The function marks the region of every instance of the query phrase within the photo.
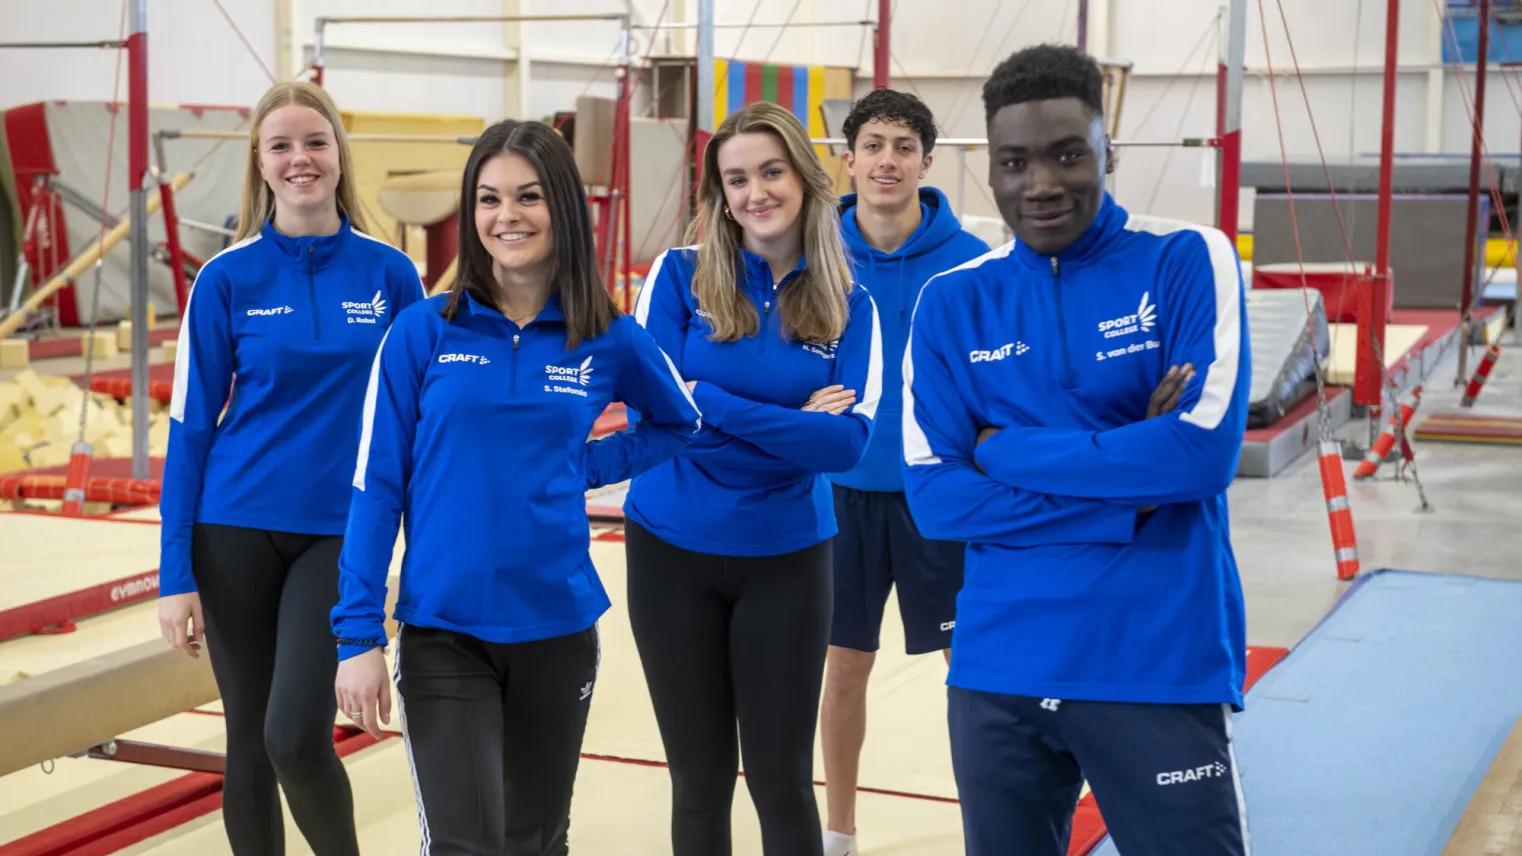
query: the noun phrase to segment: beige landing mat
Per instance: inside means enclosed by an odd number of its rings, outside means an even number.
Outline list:
[[[0,610],[18,607],[112,581],[150,572],[159,566],[160,527],[106,519],[72,518],[33,514],[0,514]]]
[[[149,600],[78,621],[73,632],[50,635],[29,635],[0,642],[0,683],[8,683],[86,661],[148,641],[162,638],[158,623],[156,600]],[[101,699],[99,703],[110,704],[110,699]]]
[[[571,852],[579,856],[669,854],[669,781],[664,769],[602,761],[581,762],[571,820]],[[346,762],[353,785],[361,851],[368,856],[415,856],[419,851],[420,832],[406,752],[401,740],[393,739],[352,755]],[[939,856],[962,851],[959,809],[953,804],[864,793],[858,808],[864,856]],[[152,856],[216,856],[231,853],[219,811],[119,853]],[[733,816],[734,856],[761,856],[759,826],[743,780],[737,782]],[[286,811],[286,835],[288,856],[310,854]],[[816,797],[823,813],[825,790],[816,787]]]
[[[1341,323],[1330,323],[1327,328],[1330,339],[1330,364],[1326,382],[1333,385],[1352,386],[1356,376],[1358,336],[1357,324]],[[1385,330],[1385,341],[1381,350],[1384,356],[1386,369],[1393,367],[1429,331],[1426,325],[1387,324]]]

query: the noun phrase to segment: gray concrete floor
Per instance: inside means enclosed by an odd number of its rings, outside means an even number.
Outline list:
[[[1522,445],[1491,446],[1413,441],[1417,472],[1432,508],[1424,513],[1414,482],[1395,480],[1396,464],[1385,464],[1373,481],[1353,481],[1355,461],[1344,462],[1362,570],[1393,569],[1522,579]],[[1350,584],[1338,581],[1317,458],[1308,454],[1272,479],[1238,479],[1229,491],[1234,546],[1248,608],[1248,641],[1254,645],[1292,647],[1317,624]],[[1476,412],[1522,417],[1522,345],[1514,328],[1502,336],[1503,352],[1474,408]],[[1457,351],[1428,377],[1415,425],[1434,412],[1457,409],[1464,387],[1455,385]],[[1367,421],[1359,418],[1336,434],[1366,448]],[[1480,352],[1473,348],[1467,369],[1472,373]]]

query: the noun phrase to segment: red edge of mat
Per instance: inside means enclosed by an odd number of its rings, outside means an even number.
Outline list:
[[[213,774],[193,773],[48,828],[0,848],[0,856],[106,856],[216,810],[221,807],[221,777]],[[1086,856],[1105,839],[1107,830],[1092,793],[1079,801],[1073,820],[1068,856]],[[1289,654],[1286,648],[1249,647],[1245,691]],[[369,734],[335,726],[336,752],[342,758],[380,742]],[[861,787],[866,792],[946,803],[958,802],[952,798]],[[585,759],[658,767],[666,766],[664,762],[582,753]],[[384,740],[398,735],[387,733]]]
[[[220,809],[223,777],[212,773],[191,773],[38,831],[22,839],[0,846],[0,856],[107,856]],[[341,758],[378,743],[369,734],[335,726],[335,750]]]
[[[74,621],[98,615],[124,606],[158,597],[159,571],[154,569],[148,571],[0,611],[0,641],[44,631],[49,628],[66,627]]]

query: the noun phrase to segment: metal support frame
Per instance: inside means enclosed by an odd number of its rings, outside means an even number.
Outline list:
[[[1466,231],[1461,291],[1458,361],[1454,386],[1463,386],[1468,380],[1469,335],[1475,298],[1474,293],[1477,275],[1476,245],[1479,239],[1478,204],[1481,160],[1483,156],[1485,106],[1491,8],[1491,0],[1478,0],[1479,32],[1475,64],[1476,82],[1474,93],[1468,194],[1466,212]],[[1489,231],[1487,222],[1485,232]]]
[[[132,259],[130,292],[132,407],[132,478],[146,480],[149,476],[148,430],[149,426],[148,304],[149,298],[148,265],[149,257],[147,194],[151,176],[148,164],[149,134],[147,0],[129,0],[130,11],[128,48],[129,56],[129,154],[128,177],[131,200],[130,246]]]
[[[1223,7],[1224,38],[1221,62],[1218,68],[1217,103],[1217,135],[1220,141],[1217,174],[1217,227],[1235,244],[1239,231],[1240,199],[1242,101],[1245,69],[1247,0],[1230,0],[1230,7]]]
[[[890,85],[891,49],[891,20],[892,0],[878,0],[878,21],[874,42],[874,89],[885,89]]]
[[[1371,429],[1381,417],[1385,392],[1385,368],[1379,356],[1384,352],[1389,297],[1392,287],[1389,268],[1391,211],[1393,190],[1393,167],[1400,0],[1388,0],[1384,59],[1382,119],[1376,237],[1375,266],[1366,288],[1360,289],[1363,297],[1363,319],[1359,324],[1353,395],[1354,404],[1367,408]]]

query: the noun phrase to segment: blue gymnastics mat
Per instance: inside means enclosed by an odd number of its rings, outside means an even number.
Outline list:
[[[1381,569],[1359,579],[1324,620],[1248,693],[1244,711],[1236,717],[1235,741],[1245,794],[1253,856],[1438,856],[1522,710],[1522,582]],[[1091,852],[1097,856],[1122,856],[1109,837]]]

